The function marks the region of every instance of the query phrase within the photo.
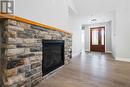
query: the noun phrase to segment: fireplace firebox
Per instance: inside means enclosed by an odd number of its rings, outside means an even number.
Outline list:
[[[64,65],[64,40],[44,40],[42,41],[43,47],[43,55],[42,64],[42,68],[43,76],[44,76],[54,70],[58,68],[63,65]]]

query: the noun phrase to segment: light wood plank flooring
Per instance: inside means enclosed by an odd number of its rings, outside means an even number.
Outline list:
[[[45,80],[44,80],[38,85],[35,87],[130,87],[130,63],[126,62],[116,61],[113,59],[111,54],[99,53],[92,52],[90,53],[86,53],[79,55],[76,57],[72,59],[72,63],[66,66],[65,66],[59,70],[54,74],[50,76]]]

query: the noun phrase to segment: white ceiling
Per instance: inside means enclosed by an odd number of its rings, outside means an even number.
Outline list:
[[[103,12],[113,11],[114,10],[125,6],[127,0],[73,0],[74,3],[77,10],[80,16],[81,15],[85,15],[98,13]]]
[[[91,24],[92,21],[90,20],[96,19],[96,22],[94,23],[107,22],[105,21],[110,21],[113,15],[113,11],[115,13],[116,10],[119,9],[126,7],[128,5],[128,1],[130,1],[130,0],[73,0],[73,2],[77,11],[78,14],[74,14],[72,15],[77,15],[83,18],[87,17],[87,19],[85,19],[87,22],[83,24]]]

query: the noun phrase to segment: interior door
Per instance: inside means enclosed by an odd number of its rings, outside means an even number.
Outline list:
[[[99,27],[95,28],[91,28],[90,31],[90,39],[91,41],[90,42],[91,46],[90,47],[91,51],[104,52],[105,52],[105,27]]]

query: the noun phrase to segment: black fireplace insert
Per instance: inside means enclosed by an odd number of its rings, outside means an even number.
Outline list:
[[[56,69],[63,65],[64,65],[64,40],[44,40],[42,41],[43,47],[43,55],[42,64],[42,68],[43,76]]]

